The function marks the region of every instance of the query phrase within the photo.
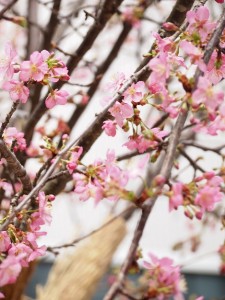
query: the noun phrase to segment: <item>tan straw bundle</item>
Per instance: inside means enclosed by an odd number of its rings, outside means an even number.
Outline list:
[[[82,242],[76,247],[73,254],[62,258],[57,259],[51,271],[44,289],[39,287],[37,299],[40,300],[91,300],[97,288],[98,283],[109,267],[112,257],[117,247],[125,235],[126,231],[126,227],[124,219],[119,217],[112,222],[111,222]]]

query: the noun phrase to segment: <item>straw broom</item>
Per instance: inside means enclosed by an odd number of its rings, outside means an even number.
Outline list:
[[[100,231],[96,232],[76,247],[74,253],[63,258],[57,259],[49,275],[47,283],[44,288],[38,288],[37,293],[37,300],[87,300],[92,299],[97,287],[97,284],[108,269],[113,255],[117,247],[125,235],[126,229],[125,221],[122,217],[118,217],[117,219],[103,227]]]

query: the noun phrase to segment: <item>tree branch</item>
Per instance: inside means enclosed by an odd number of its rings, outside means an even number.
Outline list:
[[[32,185],[30,179],[30,178],[27,174],[26,170],[24,168],[17,159],[15,155],[6,145],[3,140],[0,140],[0,150],[1,156],[5,158],[7,162],[9,169],[21,182],[23,186],[23,193],[25,194],[29,193],[32,189]]]
[[[18,0],[14,0],[12,1],[3,8],[0,12],[0,18],[1,20],[5,12],[9,10]]]

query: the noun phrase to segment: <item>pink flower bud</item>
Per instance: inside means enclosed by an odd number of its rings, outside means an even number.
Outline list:
[[[52,194],[51,193],[48,197],[49,202],[50,201],[54,201],[55,200],[55,196]]]
[[[165,177],[161,175],[157,175],[154,180],[156,186],[160,186],[164,185],[164,184],[166,181]]]
[[[173,31],[171,32],[176,31],[178,30],[178,27],[174,24],[170,22],[166,22],[163,24],[163,28],[168,31]]]

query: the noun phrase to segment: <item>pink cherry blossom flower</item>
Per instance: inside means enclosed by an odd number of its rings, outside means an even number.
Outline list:
[[[11,242],[7,232],[6,231],[2,231],[1,233],[0,231],[0,253],[8,251],[9,248],[11,244]]]
[[[20,257],[20,263],[22,267],[28,267],[28,262],[27,260],[29,256],[32,252],[32,249],[27,245],[23,243],[18,243],[16,244],[12,244],[11,248],[9,249],[8,254],[9,255],[16,257]]]
[[[117,101],[109,110],[109,111],[114,118],[118,125],[121,127],[123,126],[123,121],[127,118],[129,118],[133,116],[133,109],[129,104],[125,103],[121,103]]]
[[[205,74],[206,77],[212,84],[216,84],[222,80],[225,76],[225,55],[223,54],[221,54],[218,58],[218,55],[216,51],[214,51],[208,64],[206,67]]]
[[[21,64],[20,79],[23,81],[27,81],[31,80],[38,81],[38,82],[42,81],[45,75],[48,71],[48,66],[46,62],[44,62],[42,55],[42,54],[37,51],[36,51],[31,54],[30,59],[29,61],[23,61]]]
[[[150,139],[145,138],[143,135],[137,135],[129,137],[129,141],[124,144],[129,150],[138,150],[139,153],[144,153],[147,149],[152,148],[154,149],[158,144],[158,142]]]
[[[209,10],[205,6],[201,6],[195,11],[191,11],[187,12],[187,20],[189,24],[187,30],[188,31],[192,34],[194,34],[192,33],[198,34],[201,39],[202,42],[205,42],[208,36],[212,31],[215,27],[215,23],[210,22],[209,19]]]
[[[221,201],[223,196],[224,195],[220,192],[220,188],[219,187],[207,186],[206,184],[206,186],[199,190],[199,191],[194,201],[196,205],[200,206],[203,212],[206,211],[213,211],[214,208],[216,203]]]
[[[159,52],[167,52],[172,51],[175,45],[171,38],[167,37],[166,38],[162,38],[158,33],[153,33],[153,35],[157,42],[159,50],[161,51]]]
[[[15,50],[10,43],[6,43],[5,46],[5,56],[2,56],[0,59],[0,74],[9,79],[11,79],[14,73],[14,66],[13,68],[14,59],[17,55],[17,54]]]
[[[135,27],[139,27],[140,23],[140,21],[139,17],[138,17],[141,12],[142,11],[138,11],[137,8],[133,7],[126,7],[124,11],[122,13],[122,20],[126,22],[130,23]]]
[[[43,60],[48,66],[48,79],[49,79],[53,82],[57,82],[59,79],[64,81],[68,81],[70,78],[70,76],[68,74],[68,70],[65,64],[59,59],[54,57],[54,53],[53,52],[51,53],[46,50],[42,50],[41,53]]]
[[[15,282],[22,268],[20,261],[22,258],[21,256],[16,257],[14,256],[9,255],[1,262],[0,267],[0,287],[5,286],[3,285],[11,284]]]
[[[13,101],[15,101],[20,100],[23,104],[27,102],[29,95],[29,90],[24,84],[24,82],[14,80],[10,80],[3,83],[2,88],[4,90],[9,91],[10,97]]]
[[[202,175],[202,177],[198,177],[194,180],[197,182],[200,182],[200,184],[202,180],[207,180],[207,181],[203,187],[199,186],[199,190],[194,200],[195,204],[201,208],[201,212],[203,213],[206,211],[212,211],[214,208],[216,203],[221,201],[223,196],[222,192],[220,187],[223,182],[223,179],[219,176],[215,176],[215,172],[207,172]]]
[[[160,82],[162,86],[165,82],[167,78],[168,80],[170,73],[171,64],[169,63],[168,54],[164,52],[161,52],[160,55],[155,57],[150,61],[149,66],[152,71],[153,71],[150,76],[150,82],[159,83]]]
[[[14,151],[20,150],[22,151],[26,149],[26,141],[24,138],[24,133],[22,132],[18,132],[16,128],[14,127],[9,127],[5,129],[3,134],[4,140],[7,145],[7,146],[11,147],[12,143],[15,142],[17,142],[16,143],[14,147]]]
[[[191,58],[191,62],[198,65],[198,64],[201,59],[203,55],[202,51],[198,48],[192,44],[192,43],[185,40],[182,40],[179,45],[182,50]]]
[[[149,253],[148,255],[151,261],[144,261],[144,267],[148,269],[150,281],[149,279],[149,288],[146,296],[151,295],[151,293],[154,293],[154,298],[161,300],[167,299],[173,296],[174,298],[177,297],[182,296],[182,291],[180,287],[181,277],[180,270],[180,266],[174,266],[173,261],[169,258],[166,257],[161,259],[157,258],[154,254]]]
[[[40,217],[46,222],[44,223],[50,224],[52,219],[52,218],[48,209],[47,208],[47,200],[44,192],[39,192],[38,197],[39,208],[38,212]]]
[[[110,136],[114,137],[116,134],[116,126],[115,122],[114,122],[110,120],[107,120],[103,122],[103,126],[102,127],[105,131],[105,133],[109,136]]]
[[[124,98],[124,102],[125,102],[129,103],[133,101],[134,102],[138,103],[139,101],[143,99],[145,92],[145,83],[142,81],[140,81],[135,84],[134,82],[123,94]]]
[[[158,128],[152,128],[151,131],[152,132],[154,136],[153,139],[155,136],[158,140],[162,141],[163,137],[167,136],[169,133],[169,132],[162,130],[161,129],[157,127]]]
[[[47,247],[45,246],[40,246],[42,247],[38,247],[34,250],[32,252],[29,256],[28,261],[29,262],[34,261],[36,259],[45,255]]]
[[[115,73],[111,79],[111,81],[106,84],[106,89],[105,89],[106,91],[115,92],[119,90],[122,86],[125,80],[125,74],[121,72],[117,72],[116,75]]]
[[[52,108],[57,105],[65,105],[67,103],[67,99],[69,95],[67,91],[61,90],[55,89],[57,90],[55,90],[49,94],[45,101],[46,107],[48,108]]]
[[[169,210],[177,209],[178,207],[179,206],[183,204],[183,193],[182,195],[183,189],[183,184],[179,182],[178,182],[172,185],[172,195],[169,200]]]
[[[74,191],[79,194],[80,194],[79,198],[81,201],[85,201],[91,198],[94,198],[96,204],[97,203],[103,199],[103,190],[101,186],[97,186],[97,185],[90,182],[85,185],[82,184],[81,185],[79,181],[77,182],[76,183],[75,189]]]
[[[70,159],[66,166],[66,167],[71,175],[73,172],[77,167],[79,159],[83,151],[83,148],[82,147],[78,147],[76,148],[71,152]]]
[[[193,105],[195,107],[201,104],[204,104],[207,110],[213,119],[214,117],[215,119],[216,110],[219,105],[223,102],[224,98],[224,93],[222,92],[215,92],[209,80],[204,77],[200,77],[197,86],[197,88],[192,95]]]

